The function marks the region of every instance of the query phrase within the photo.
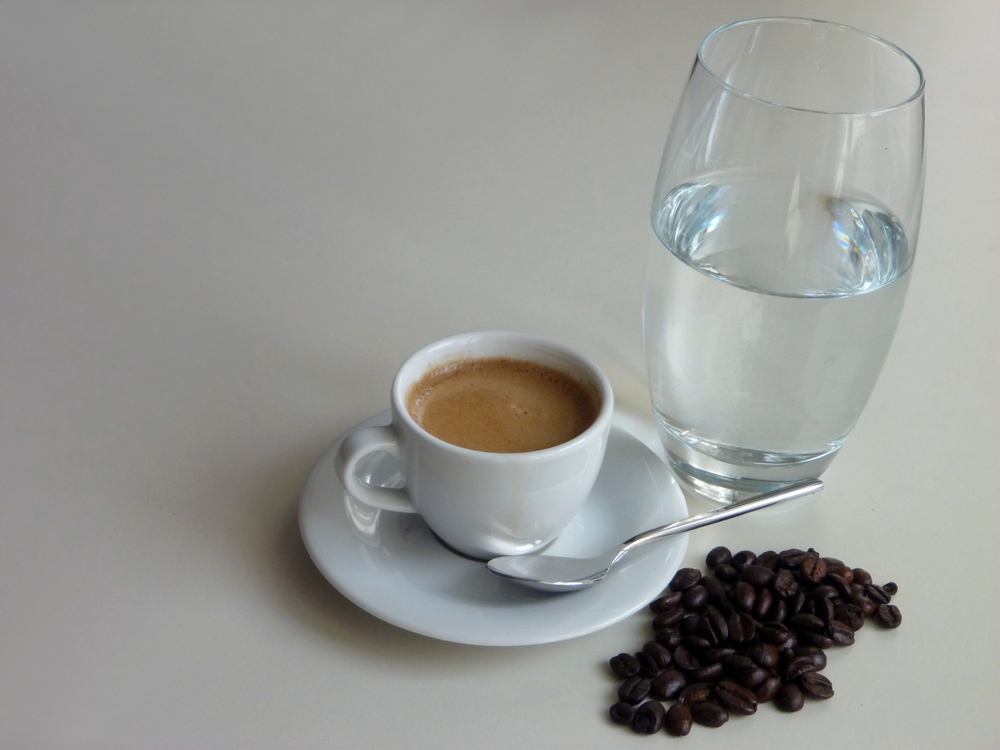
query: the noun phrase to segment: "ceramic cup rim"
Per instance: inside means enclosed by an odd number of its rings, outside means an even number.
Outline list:
[[[490,463],[521,464],[544,461],[571,452],[605,432],[612,418],[614,407],[613,391],[609,380],[599,366],[588,357],[568,346],[537,335],[505,330],[483,330],[453,335],[433,342],[410,355],[399,368],[393,380],[391,394],[393,418],[410,433],[418,436],[440,450],[471,460]],[[560,370],[575,378],[580,372],[585,373],[585,379],[595,386],[601,399],[601,407],[595,420],[588,428],[570,440],[548,448],[534,451],[511,453],[500,453],[476,450],[449,443],[433,435],[420,426],[406,408],[407,392],[410,386],[433,369],[452,360],[472,359],[490,356],[503,356],[546,365]],[[571,365],[577,372],[568,372],[557,364],[542,362],[530,355],[532,350],[546,352]],[[504,351],[492,354],[488,352],[460,355],[470,347],[489,345]],[[524,353],[517,353],[512,349],[521,349]]]

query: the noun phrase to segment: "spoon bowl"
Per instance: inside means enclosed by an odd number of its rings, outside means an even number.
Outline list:
[[[497,557],[488,561],[487,566],[493,573],[519,584],[538,590],[563,593],[581,590],[602,581],[611,569],[629,552],[639,546],[680,533],[688,531],[820,491],[824,485],[820,479],[813,479],[756,496],[647,531],[632,537],[605,554],[592,558],[573,558],[537,554]]]

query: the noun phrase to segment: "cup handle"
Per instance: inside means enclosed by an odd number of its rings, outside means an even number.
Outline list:
[[[404,487],[399,489],[378,487],[361,483],[355,475],[355,469],[362,459],[376,451],[383,451],[401,460],[401,454],[397,437],[391,426],[374,426],[360,429],[350,433],[343,441],[338,452],[335,468],[339,479],[349,494],[361,502],[372,507],[400,513],[417,513]]]

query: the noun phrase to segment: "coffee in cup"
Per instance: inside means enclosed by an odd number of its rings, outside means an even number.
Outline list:
[[[406,408],[417,424],[432,435],[451,444],[473,450],[497,453],[522,453],[550,448],[575,438],[594,423],[600,410],[600,394],[595,386],[581,381],[557,369],[534,362],[501,357],[462,360],[430,371],[411,387],[407,395]]]
[[[407,359],[397,372],[390,393],[392,424],[356,429],[343,440],[336,461],[337,474],[348,493],[359,502],[383,510],[420,514],[434,533],[455,550],[480,559],[533,552],[549,543],[570,523],[590,493],[603,460],[613,411],[613,394],[607,378],[593,362],[568,348],[528,334],[495,331],[463,334],[430,344]],[[396,490],[367,484],[359,479],[355,470],[365,458],[383,451],[401,460],[406,485]]]

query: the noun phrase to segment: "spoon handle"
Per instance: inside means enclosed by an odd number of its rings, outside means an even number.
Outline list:
[[[825,485],[820,479],[812,479],[756,496],[689,517],[658,528],[643,532],[625,541],[621,547],[616,559],[635,547],[663,537],[685,532],[721,521],[772,505],[820,491]]]

